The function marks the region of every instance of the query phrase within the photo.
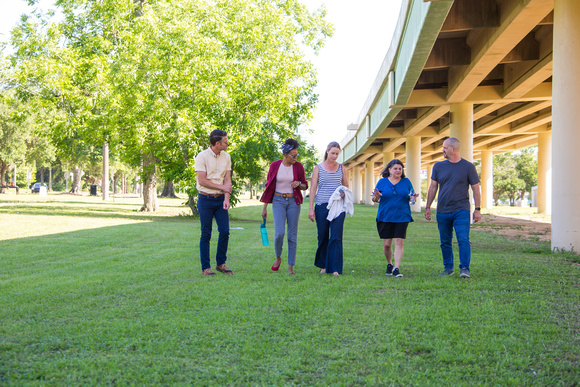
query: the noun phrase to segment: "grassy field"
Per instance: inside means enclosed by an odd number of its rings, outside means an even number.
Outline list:
[[[442,269],[436,222],[428,222],[418,213],[409,228],[401,270],[403,278],[386,277],[382,245],[375,228],[376,207],[356,205],[354,217],[346,219],[344,242],[344,275],[339,278],[318,274],[313,265],[316,242],[316,226],[307,219],[307,205],[302,208],[296,276],[287,274],[285,260],[280,272],[272,272],[273,246],[262,247],[259,229],[261,205],[243,205],[231,210],[231,232],[228,264],[235,276],[202,277],[199,260],[199,224],[180,200],[161,199],[161,212],[155,215],[138,213],[140,198],[116,198],[105,203],[99,198],[63,195],[0,195],[0,385],[59,384],[141,384],[330,385],[577,385],[580,381],[580,257],[551,254],[549,242],[520,238],[515,240],[473,227],[471,279],[437,276]],[[273,226],[270,212],[268,227],[272,243]]]

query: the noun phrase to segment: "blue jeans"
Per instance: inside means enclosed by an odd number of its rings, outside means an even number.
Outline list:
[[[296,203],[294,197],[285,198],[276,195],[273,197],[272,208],[275,230],[275,251],[276,257],[281,257],[285,233],[286,222],[288,226],[288,265],[295,265],[297,249],[297,232],[301,206]]]
[[[346,212],[342,213],[336,218],[331,221],[326,220],[329,212],[327,208],[328,203],[323,203],[315,206],[315,215],[318,234],[318,246],[315,259],[315,266],[326,270],[327,274],[337,272],[342,274],[343,266],[343,247],[342,242],[343,228]]]
[[[453,229],[455,229],[456,237],[459,247],[460,269],[463,268],[469,269],[471,254],[471,249],[469,237],[470,225],[470,210],[459,210],[452,213],[437,213],[436,217],[440,236],[440,245],[445,269],[454,269],[452,241],[453,235]]]
[[[224,196],[216,198],[200,194],[198,196],[197,206],[200,218],[201,229],[200,248],[200,256],[202,271],[211,267],[210,262],[210,243],[212,231],[212,224],[213,218],[215,218],[219,234],[216,257],[217,266],[225,263],[227,259],[227,252],[229,236],[229,218],[228,211],[223,209]]]

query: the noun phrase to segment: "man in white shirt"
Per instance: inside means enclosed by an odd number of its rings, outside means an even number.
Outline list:
[[[219,234],[216,256],[216,270],[226,274],[234,274],[226,265],[229,234],[229,221],[230,195],[232,191],[231,176],[231,156],[224,151],[229,145],[226,132],[221,130],[215,130],[210,133],[210,147],[198,154],[195,160],[195,169],[197,176],[197,183],[198,197],[197,206],[200,218],[201,227],[200,250],[200,257],[203,275],[215,275],[211,268],[209,253],[213,218],[215,218]]]

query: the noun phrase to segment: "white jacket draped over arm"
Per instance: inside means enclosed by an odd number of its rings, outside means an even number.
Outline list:
[[[351,190],[346,187],[341,185],[334,191],[329,200],[327,207],[329,211],[327,218],[328,221],[331,221],[339,216],[342,212],[346,212],[348,214],[352,217],[354,212],[354,208],[353,204],[354,196]],[[341,197],[341,190],[345,193],[344,198]]]

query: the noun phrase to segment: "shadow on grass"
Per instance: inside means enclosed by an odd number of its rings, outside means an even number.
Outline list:
[[[36,205],[40,202],[4,202],[0,203],[0,214],[43,216],[76,217],[97,218],[104,218],[167,222],[168,221],[194,221],[199,220],[199,216],[191,214],[190,208],[186,206],[163,203],[163,207],[178,210],[183,210],[180,214],[163,212],[153,213],[141,212],[139,206],[131,203],[108,203],[72,201],[70,202],[41,202],[43,205]],[[254,223],[261,223],[261,205],[238,207],[234,212],[230,211],[230,220]],[[35,205],[27,205],[33,203]]]
[[[129,206],[126,204],[116,204],[113,210],[109,203],[109,207],[97,208],[93,204],[81,203],[84,206],[73,207],[59,203],[59,205],[40,205],[28,206],[20,203],[17,205],[13,205],[0,207],[0,214],[13,214],[39,216],[79,217],[96,218],[107,218],[136,220],[159,221],[173,221],[178,220],[183,221],[199,219],[198,217],[190,214],[186,215],[181,214],[177,215],[173,214],[155,213],[150,213],[142,212],[133,205],[133,209],[120,208],[120,206]],[[189,208],[183,208],[184,211],[190,212]]]

